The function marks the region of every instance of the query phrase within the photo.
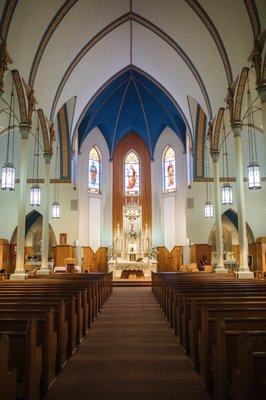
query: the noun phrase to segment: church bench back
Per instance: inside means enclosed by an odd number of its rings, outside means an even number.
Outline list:
[[[28,400],[38,400],[40,396],[39,392],[41,375],[41,361],[42,347],[37,345],[37,327],[35,319],[28,320],[24,319],[18,320],[17,318],[13,325],[13,331],[11,325],[11,324],[2,331],[0,327],[0,334],[7,334],[9,338],[9,360],[11,368],[16,368],[17,372],[17,396],[21,397],[22,392],[24,394],[24,398]]]
[[[58,333],[54,327],[54,312],[52,308],[45,310],[19,310],[21,311],[15,310],[6,309],[0,308],[0,328],[4,328],[8,329],[10,319],[12,322],[17,319],[20,320],[24,318],[27,319],[34,317],[36,321],[37,325],[37,343],[42,345],[42,363],[43,367],[42,374],[42,384],[41,391],[42,393],[46,392],[52,383],[55,378],[56,368],[57,340]]]
[[[217,326],[217,320],[223,318],[228,321],[233,318],[238,330],[240,330],[242,325],[238,322],[244,320],[247,325],[249,330],[250,326],[250,322],[254,322],[254,318],[258,319],[263,321],[263,330],[266,316],[266,311],[265,302],[259,309],[258,305],[254,303],[254,309],[250,304],[248,308],[227,308],[203,309],[201,315],[201,328],[199,332],[199,343],[198,347],[199,351],[199,372],[201,377],[207,388],[210,386],[209,379],[209,363],[212,357],[212,350],[216,342]],[[256,324],[256,328],[259,328],[259,324]],[[249,316],[252,315],[252,318]]]
[[[254,332],[251,336],[248,332],[241,332],[239,336],[238,347],[239,360],[237,367],[234,368],[232,375],[232,388],[233,398],[237,400],[250,400],[254,399],[263,400],[266,398],[266,382],[265,378],[266,362],[266,355],[265,344],[262,351],[257,349],[257,342],[263,339],[261,334],[254,335]]]
[[[7,301],[19,302],[24,300],[25,302],[32,303],[41,302],[48,305],[52,302],[59,302],[63,300],[65,302],[66,314],[66,319],[68,327],[68,331],[67,352],[69,356],[73,353],[76,347],[79,342],[77,335],[77,322],[76,301],[74,295],[70,296],[62,295],[53,295],[49,294],[49,297],[35,294],[31,295],[32,294],[23,295],[23,291],[15,293],[4,293],[4,294],[0,292],[0,303],[2,300]]]
[[[17,373],[15,368],[11,368],[9,364],[9,340],[8,336],[4,334],[0,334],[0,398],[3,400],[16,400],[16,373]]]
[[[239,340],[241,332],[245,332],[250,336],[255,351],[264,351],[266,347],[266,320],[258,319],[257,318],[237,321],[237,319],[216,319],[216,341],[213,346],[210,371],[212,371],[213,377],[213,393],[216,400],[226,400],[232,391],[232,377],[234,374],[234,370],[239,367],[239,362],[240,358],[239,353]]]
[[[190,351],[189,355],[196,369],[199,370],[200,358],[200,348],[203,354],[207,352],[209,336],[209,330],[214,329],[209,326],[214,319],[221,316],[228,317],[238,317],[236,316],[244,317],[257,316],[266,317],[266,299],[263,301],[250,301],[243,300],[238,302],[228,299],[227,302],[223,301],[219,303],[218,298],[213,305],[213,302],[196,302],[193,306],[194,310],[192,316],[189,326]]]
[[[175,332],[179,337],[181,343],[194,364],[207,388],[214,396],[215,400],[224,400],[229,397],[234,400],[247,400],[243,397],[237,397],[234,387],[239,387],[240,376],[245,375],[247,381],[247,373],[240,373],[239,366],[239,351],[235,350],[241,333],[248,332],[255,348],[252,354],[266,349],[265,333],[266,329],[266,285],[264,280],[238,280],[226,277],[209,276],[203,279],[201,274],[187,276],[176,274],[153,274],[153,293],[157,299]],[[222,346],[217,329],[217,320],[224,329],[224,338],[226,344]],[[263,379],[259,379],[262,389],[265,385],[265,370]],[[264,366],[264,355],[260,362]],[[226,382],[230,383],[228,392]]]
[[[52,306],[54,313],[54,327],[58,334],[57,337],[57,371],[60,371],[66,362],[67,358],[67,346],[68,324],[66,320],[66,315],[65,304],[63,301],[57,302],[46,302],[46,304],[42,302],[28,302],[27,300],[19,301],[16,299],[8,299],[0,302],[0,316],[3,310],[8,310],[12,313],[25,313],[30,315],[34,317],[39,314],[46,313]]]

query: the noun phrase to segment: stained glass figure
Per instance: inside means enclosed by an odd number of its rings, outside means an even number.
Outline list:
[[[164,189],[164,193],[168,193],[176,191],[176,180],[175,159],[175,153],[172,147],[169,147],[165,150],[164,154],[163,159],[163,163]]]
[[[128,196],[138,196],[140,193],[140,185],[139,176],[140,166],[139,159],[136,153],[132,151],[126,156],[124,164],[124,187],[125,195]]]
[[[100,154],[97,148],[93,146],[89,153],[88,174],[88,191],[94,193],[100,193],[100,175],[101,161]]]

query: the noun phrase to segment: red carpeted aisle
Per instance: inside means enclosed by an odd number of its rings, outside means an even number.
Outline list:
[[[180,400],[209,399],[208,395],[201,386],[197,373],[193,369],[174,336],[149,288],[141,287],[131,287],[127,288],[114,288],[113,294],[83,341],[46,396],[45,400],[139,400],[158,400],[173,399]]]

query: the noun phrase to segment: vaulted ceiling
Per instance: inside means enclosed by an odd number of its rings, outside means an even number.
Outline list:
[[[0,4],[1,21],[0,26],[3,39],[7,41],[8,50],[13,60],[12,68],[17,68],[24,79],[34,88],[39,107],[43,108],[45,114],[53,120],[61,106],[71,98],[76,97],[71,136],[78,131],[79,124],[87,109],[87,128],[93,125],[88,116],[93,106],[91,102],[104,86],[108,82],[131,64],[142,73],[141,78],[160,85],[161,91],[174,101],[168,101],[179,110],[180,124],[187,123],[189,128],[193,131],[187,95],[197,101],[210,119],[216,114],[220,106],[223,106],[227,88],[237,76],[247,61],[254,39],[266,25],[266,4],[265,0],[134,0],[40,0],[36,1],[22,0],[3,0]],[[128,88],[129,98],[137,94],[136,88],[132,80]],[[167,124],[167,114],[162,112],[162,120]],[[120,120],[120,128],[126,125],[125,120]],[[139,86],[145,95],[145,81],[143,86]],[[158,127],[154,127],[154,133],[155,137],[158,132]],[[132,38],[129,32],[132,27]],[[105,92],[101,92],[102,99]],[[181,139],[183,132],[179,132]],[[146,130],[145,120],[143,124]]]

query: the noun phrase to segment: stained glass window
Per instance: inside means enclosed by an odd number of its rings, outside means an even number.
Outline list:
[[[140,166],[139,159],[136,153],[132,151],[127,154],[127,155],[125,159],[124,166],[124,191],[126,196],[138,196],[140,193],[140,180],[139,176]]]
[[[175,153],[172,147],[167,147],[167,148],[164,153],[163,160],[163,167],[164,193],[168,193],[176,191],[176,173],[175,166],[176,168],[175,159]]]
[[[100,154],[97,148],[96,147],[92,147],[89,153],[88,174],[88,191],[94,193],[100,193],[100,175],[101,161]]]

